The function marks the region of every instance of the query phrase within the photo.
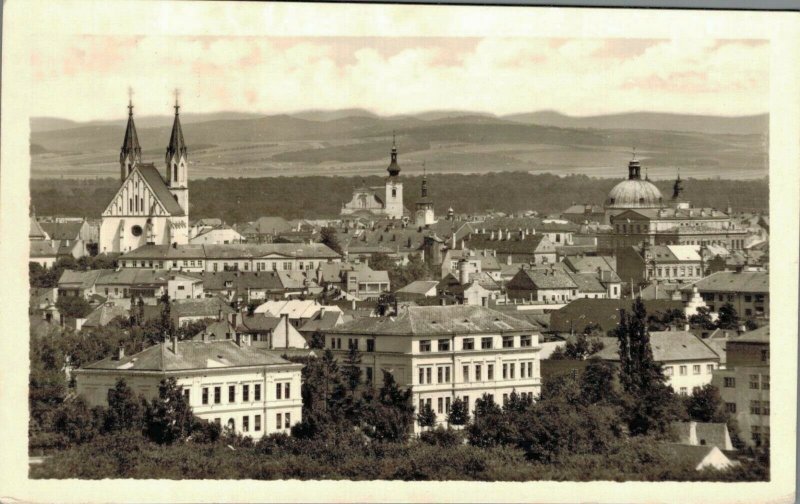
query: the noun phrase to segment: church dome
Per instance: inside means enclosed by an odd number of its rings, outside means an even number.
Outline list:
[[[629,177],[612,188],[608,195],[606,202],[606,208],[658,208],[663,206],[663,197],[659,189],[652,183],[648,180],[642,180],[640,174],[640,163],[636,159],[629,162]]]

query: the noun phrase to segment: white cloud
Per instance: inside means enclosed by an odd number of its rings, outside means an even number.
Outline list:
[[[36,39],[32,52],[34,115],[60,116],[80,120],[119,117],[124,113],[128,85],[133,86],[138,114],[169,114],[173,88],[180,87],[186,112],[237,110],[277,113],[316,108],[362,107],[381,113],[399,113],[431,109],[465,109],[503,114],[551,108],[577,115],[639,110],[652,110],[733,115],[765,112],[768,103],[769,45],[733,41],[721,44],[711,39],[636,40],[604,39],[487,38],[458,41],[418,37],[392,40],[382,45],[380,39],[297,38],[144,36],[130,37],[56,35],[48,40]]]

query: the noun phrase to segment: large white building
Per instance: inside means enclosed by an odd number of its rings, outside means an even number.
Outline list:
[[[683,395],[690,395],[697,389],[711,383],[714,371],[718,369],[720,364],[720,358],[718,354],[691,332],[681,331],[656,331],[649,334],[652,351],[654,360],[661,365],[667,380],[667,385],[671,386],[676,393]],[[619,347],[617,338],[602,338],[605,347],[595,355],[601,359],[613,362],[619,362]]]
[[[167,245],[188,243],[189,237],[188,155],[179,118],[179,106],[176,100],[173,128],[165,157],[165,173],[163,178],[153,163],[142,163],[141,150],[133,118],[133,105],[129,104],[129,116],[120,156],[120,187],[102,214],[99,239],[99,253],[114,253],[130,251],[146,244],[158,244]]]
[[[117,263],[123,268],[150,268],[196,272],[246,271],[315,271],[324,263],[341,261],[341,255],[321,243],[304,244],[286,243],[274,243],[270,244],[238,244],[206,245],[192,244],[171,246],[165,245],[147,245],[121,255]]]
[[[513,318],[503,313],[480,306],[453,305],[429,307],[408,307],[395,317],[356,319],[327,331],[325,344],[340,358],[344,358],[350,346],[354,346],[361,351],[363,376],[377,387],[382,385],[383,370],[390,372],[401,387],[412,387],[415,408],[429,403],[437,417],[437,423],[444,425],[453,400],[457,397],[465,401],[472,413],[477,399],[488,393],[500,405],[514,392],[536,397],[540,390],[539,335],[530,323]]]
[[[301,387],[301,364],[292,363],[267,350],[250,346],[249,335],[239,335],[236,340],[214,341],[174,341],[154,345],[134,355],[126,356],[122,353],[75,370],[77,392],[92,406],[107,406],[108,391],[114,388],[117,380],[122,377],[134,392],[148,399],[157,397],[159,384],[162,379],[175,377],[196,417],[217,423],[238,433],[256,438],[275,433],[290,433],[291,426],[301,421],[302,410]]]

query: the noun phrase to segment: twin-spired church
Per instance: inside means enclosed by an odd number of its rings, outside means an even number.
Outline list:
[[[143,163],[141,157],[141,149],[133,118],[133,104],[129,103],[128,121],[120,154],[120,187],[102,214],[99,242],[100,252],[115,253],[126,252],[147,244],[167,245],[189,243],[189,229],[188,156],[179,118],[179,106],[176,99],[173,127],[166,151],[163,176],[153,163]]]

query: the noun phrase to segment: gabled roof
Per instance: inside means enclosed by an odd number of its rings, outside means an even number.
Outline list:
[[[747,331],[732,338],[728,341],[734,342],[749,343],[769,343],[770,339],[770,325],[766,325],[751,331]]]
[[[31,216],[29,220],[29,240],[46,240],[50,238],[41,226],[35,217]]]
[[[730,292],[753,293],[769,293],[769,272],[751,272],[747,271],[739,272],[722,271],[713,274],[698,281],[687,288],[690,289],[695,285],[700,292]]]
[[[396,291],[397,293],[412,294],[424,295],[428,293],[433,289],[435,289],[439,282],[434,280],[433,281],[421,280],[417,280]]]
[[[577,286],[580,293],[605,293],[606,290],[598,279],[596,273],[570,273],[568,275]]]
[[[90,270],[86,271],[72,270],[64,270],[58,282],[60,288],[73,288],[88,289],[94,286],[97,280],[104,270]]]
[[[509,316],[503,313],[480,306],[460,305],[443,306],[409,307],[405,309],[396,317],[372,317],[356,319],[329,330],[329,334],[401,335],[428,336],[459,334],[484,334],[511,331],[527,331],[532,332],[536,329],[532,324]]]
[[[246,316],[241,319],[241,323],[238,325],[237,330],[250,333],[267,333],[273,331],[281,322],[281,317],[266,316],[264,315],[257,314],[250,316]]]
[[[580,298],[572,301],[560,309],[551,313],[550,322],[550,327],[553,332],[568,332],[573,331],[577,333],[583,332],[588,324],[598,324],[603,332],[607,331],[616,327],[619,321],[619,310],[623,309],[630,313],[633,301],[626,299],[596,299]],[[645,308],[648,314],[659,312],[663,313],[668,310],[677,309],[682,310],[684,305],[681,301],[661,300],[644,301]]]
[[[54,258],[59,254],[60,242],[53,243],[51,240],[29,240],[29,257],[34,258]]]
[[[655,331],[649,333],[654,361],[664,363],[695,360],[719,360],[719,356],[699,338],[691,332],[681,331]],[[613,337],[601,338],[605,347],[594,355],[604,360],[619,361],[619,346],[618,339]]]
[[[509,254],[532,254],[540,252],[555,252],[555,247],[545,235],[539,234],[525,236],[522,240],[519,236],[513,236],[509,239],[498,239],[492,240],[490,234],[471,234],[466,242],[466,246],[471,249],[480,249],[493,250],[498,253]]]
[[[71,222],[43,222],[39,223],[40,228],[45,231],[51,240],[76,240],[80,239],[80,232],[84,222]]]
[[[154,345],[134,355],[126,356],[119,360],[109,358],[87,365],[83,369],[92,370],[139,371],[156,371],[161,372],[172,371],[197,370],[215,368],[281,365],[291,364],[290,362],[275,355],[250,346],[238,346],[235,342],[230,340],[205,342],[184,340],[177,342],[177,353],[172,352],[171,343],[162,343]]]
[[[118,317],[122,317],[126,318],[130,315],[129,304],[126,306],[122,304],[112,303],[103,303],[90,313],[81,327],[103,327],[109,324],[114,319]]]
[[[282,300],[280,301],[268,301],[259,306],[255,310],[255,314],[266,314],[270,316],[279,317],[284,314],[288,315],[290,319],[309,318],[314,317],[319,311],[323,309],[327,312],[328,310],[341,311],[337,306],[324,306],[312,300]]]
[[[170,311],[171,317],[175,320],[184,317],[200,317],[217,319],[220,313],[225,316],[236,311],[223,299],[216,296],[210,298],[192,299],[175,300],[170,303]],[[144,305],[145,319],[150,320],[161,316],[162,305],[159,303],[155,305]]]
[[[568,256],[563,259],[563,263],[570,271],[581,273],[595,272],[599,269],[602,271],[615,271],[616,261],[613,256]]]
[[[237,290],[260,289],[276,291],[283,291],[283,285],[278,272],[272,271],[243,272],[239,271],[230,271],[210,272],[206,271],[201,274],[204,290]]]
[[[579,288],[570,276],[560,269],[522,269],[515,277],[520,276],[528,278],[532,287],[540,290],[549,289],[574,289]]]
[[[136,171],[140,173],[142,177],[151,189],[154,196],[171,216],[181,216],[185,215],[184,211],[173,196],[160,174],[153,164],[137,164],[132,174]]]

